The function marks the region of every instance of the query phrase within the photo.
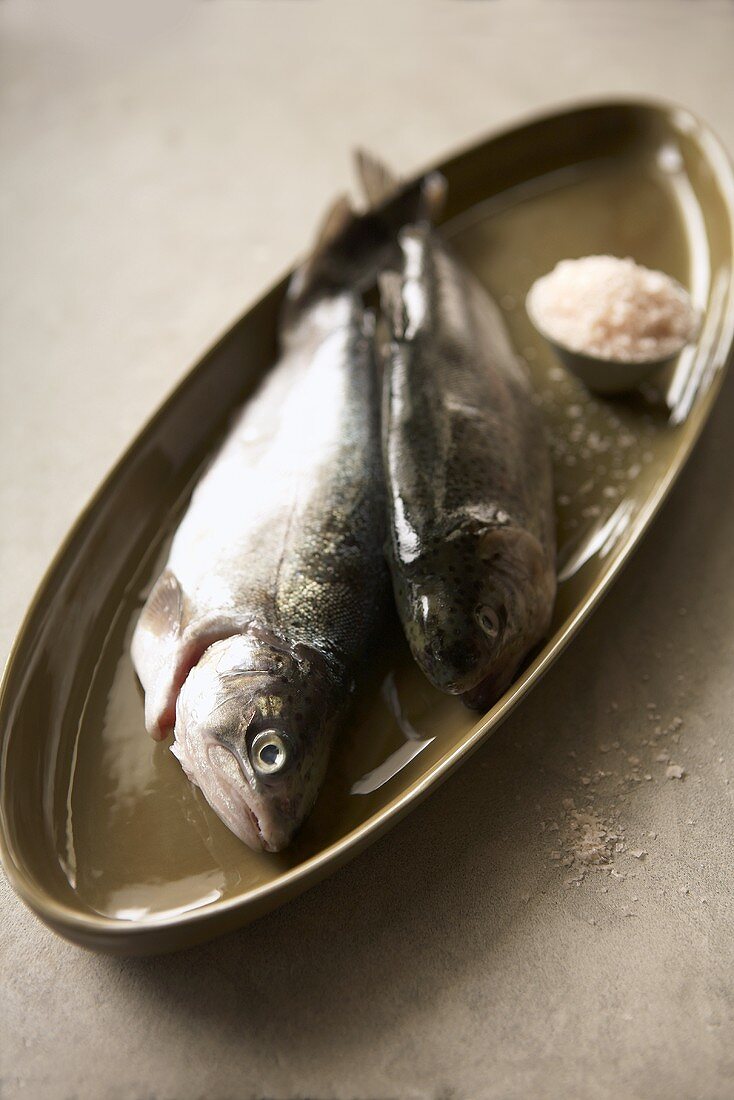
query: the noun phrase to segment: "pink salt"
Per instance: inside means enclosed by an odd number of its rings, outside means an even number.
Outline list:
[[[636,264],[632,259],[601,255],[559,262],[551,272],[535,282],[527,298],[528,311],[540,330],[550,339],[574,352],[622,362],[642,362],[666,358],[680,350],[694,335],[699,323],[699,316],[686,290],[668,275]]]

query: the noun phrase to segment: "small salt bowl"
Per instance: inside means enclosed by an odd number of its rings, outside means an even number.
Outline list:
[[[681,342],[681,347],[664,358],[634,362],[606,359],[574,351],[556,342],[543,331],[532,315],[530,301],[526,306],[529,318],[538,332],[543,337],[566,368],[578,377],[589,390],[600,395],[608,396],[625,393],[635,389],[644,381],[663,368],[671,364],[685,345],[685,341]]]
[[[545,339],[562,363],[593,392],[603,395],[621,394],[633,390],[655,373],[672,363],[691,338],[699,321],[688,298],[691,319],[690,332],[677,340],[668,336],[664,354],[657,357],[641,357],[633,359],[609,358],[578,350],[560,342],[557,336],[552,336],[539,318],[539,312],[535,304],[536,293],[540,284],[546,283],[560,271],[565,274],[574,267],[600,263],[626,272],[640,273],[645,277],[666,281],[669,287],[674,288],[679,300],[688,296],[682,286],[668,276],[634,265],[633,261],[601,256],[584,258],[576,261],[563,261],[550,276],[545,276],[534,283],[526,298],[526,311],[531,322],[540,335]],[[628,288],[622,288],[629,294]]]

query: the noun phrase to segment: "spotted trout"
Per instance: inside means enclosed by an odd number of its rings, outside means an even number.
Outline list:
[[[436,181],[430,177],[392,195],[383,208],[357,217],[342,199],[331,208],[312,256],[293,275],[281,315],[281,356],[252,399],[238,415],[222,447],[197,486],[174,538],[166,567],[150,593],[134,633],[131,656],[145,692],[146,726],[155,739],[174,733],[173,753],[224,823],[251,848],[275,851],[285,848],[312,806],[325,773],[332,739],[344,721],[355,679],[390,595],[383,554],[384,503],[379,434],[379,399],[373,355],[373,326],[360,295],[395,251],[397,230],[429,206]]]
[[[431,682],[445,692],[461,695],[468,706],[484,709],[502,694],[527,656],[548,631],[556,590],[554,517],[550,456],[528,377],[513,351],[499,308],[425,221],[401,231],[398,268],[381,276],[380,289],[387,330],[384,358],[382,441],[389,514],[388,555],[399,614],[413,655]],[[389,174],[374,175],[369,164],[362,166],[364,187],[372,201],[379,198]]]

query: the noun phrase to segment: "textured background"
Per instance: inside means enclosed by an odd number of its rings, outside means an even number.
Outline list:
[[[732,857],[734,726],[734,467],[731,450],[734,386],[732,376],[694,458],[639,553],[570,651],[488,745],[389,836],[328,882],[244,932],[176,957],[129,962],[92,956],[55,938],[0,883],[2,980],[0,1095],[4,1098],[242,1098],[372,1100],[379,1098],[729,1100],[734,1093]],[[96,8],[5,0],[0,6],[1,393],[0,398],[0,651],[5,654],[31,594],[63,534],[110,464],[203,348],[304,248],[325,198],[348,182],[347,149],[359,140],[408,170],[533,109],[609,93],[661,95],[684,103],[707,119],[734,151],[734,4],[714,2],[494,2],[380,3],[238,0],[124,6],[127,14],[101,20]],[[636,785],[621,814],[627,844],[649,852],[643,861],[622,853],[614,864],[621,877],[593,876],[567,887],[551,822],[563,822],[563,798],[581,798],[580,777],[603,765],[624,776],[639,753],[654,779]],[[689,774],[672,782],[644,748],[650,701],[664,723],[683,718],[675,756]],[[600,756],[598,745],[615,741],[621,748]]]

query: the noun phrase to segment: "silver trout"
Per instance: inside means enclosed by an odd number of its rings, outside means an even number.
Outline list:
[[[379,441],[379,400],[373,358],[373,327],[359,295],[394,251],[398,227],[419,215],[436,184],[430,178],[396,193],[383,209],[357,217],[342,199],[330,210],[314,253],[293,276],[282,312],[280,359],[236,420],[222,448],[198,484],[174,538],[166,568],[152,590],[138,622],[132,644],[133,663],[145,690],[146,726],[155,739],[163,739],[174,729],[173,753],[224,823],[251,848],[278,851],[286,846],[312,806],[325,772],[331,743],[346,714],[355,675],[389,599],[389,582],[383,558],[384,510]]]
[[[400,234],[400,264],[380,278],[381,299],[388,332],[384,361],[382,441],[389,514],[388,554],[399,613],[412,653],[426,675],[438,689],[461,696],[469,706],[485,709],[503,693],[525,658],[548,631],[556,590],[554,516],[550,459],[540,417],[533,403],[530,382],[513,351],[499,309],[478,281],[456,260],[427,223],[407,228]],[[366,172],[367,195],[374,200],[383,185]]]

